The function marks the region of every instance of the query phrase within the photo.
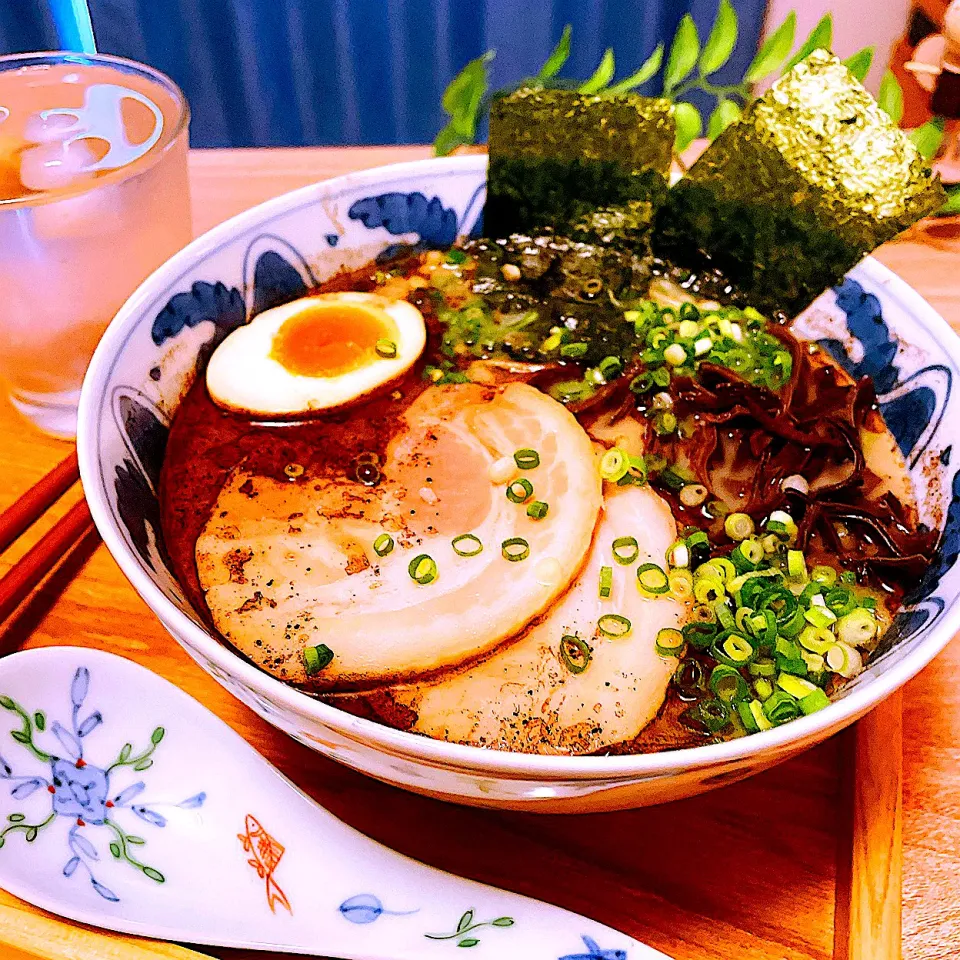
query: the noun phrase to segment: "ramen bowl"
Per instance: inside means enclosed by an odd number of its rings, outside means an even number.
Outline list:
[[[286,685],[245,660],[209,630],[172,575],[163,545],[157,492],[169,425],[216,333],[241,325],[261,311],[296,298],[337,271],[391,256],[403,247],[447,248],[459,238],[482,231],[486,158],[473,156],[407,163],[349,175],[300,189],[247,211],[201,237],[155,272],[121,309],[100,343],[84,383],[79,413],[78,449],[86,498],[105,543],[138,593],[188,654],[232,694],[274,726],[318,752],[363,773],[408,790],[464,804],[547,812],[582,812],[621,809],[670,801],[747,777],[821,741],[856,720],[922,669],[959,629],[960,463],[950,453],[960,434],[960,396],[952,387],[960,369],[960,341],[926,302],[880,264],[868,258],[799,318],[795,328],[801,337],[822,343],[854,377],[872,377],[883,413],[908,466],[924,521],[941,532],[934,561],[911,591],[868,666],[821,711],[758,734],[714,744],[650,754],[611,756],[528,755],[452,744],[401,731],[344,712]]]

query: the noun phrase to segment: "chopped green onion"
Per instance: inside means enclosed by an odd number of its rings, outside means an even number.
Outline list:
[[[746,638],[738,634],[732,634],[722,641],[721,648],[728,659],[736,664],[746,664],[751,660],[755,658],[755,652],[753,647]]]
[[[687,359],[687,354],[683,346],[678,343],[673,343],[664,350],[664,360],[673,367],[678,367],[684,364]]]
[[[817,689],[816,685],[799,677],[788,674],[780,674],[776,682],[779,687],[787,693],[798,700],[800,700]]]
[[[837,621],[837,616],[830,610],[826,607],[813,604],[804,612],[805,619],[814,626],[820,628],[827,628]]]
[[[836,641],[832,631],[826,628],[809,625],[799,635],[797,639],[801,647],[814,654],[823,655]]]
[[[666,657],[677,657],[681,656],[686,642],[684,633],[674,628],[661,628],[656,635],[656,652],[660,655]]]
[[[841,582],[849,585],[853,585],[857,584],[857,576],[855,572],[850,570],[846,570],[841,573],[840,578]]]
[[[772,728],[772,724],[765,713],[763,703],[757,700],[753,700],[750,704],[750,711],[756,724],[758,731],[768,730]]]
[[[699,506],[706,500],[709,491],[704,485],[695,483],[693,484],[687,484],[679,491],[679,499],[684,506],[691,507]]]
[[[652,371],[652,380],[654,385],[658,387],[665,388],[669,386],[671,382],[671,373],[666,367],[660,367]]]
[[[745,699],[749,696],[749,690],[746,681],[737,669],[723,664],[713,667],[709,680],[709,687],[718,699],[728,702],[733,702]]]
[[[749,671],[752,676],[769,679],[775,677],[777,670],[776,663],[770,658],[759,658],[749,664],[748,667]]]
[[[654,428],[657,434],[663,436],[673,433],[677,428],[678,423],[677,418],[671,411],[665,411],[658,414],[654,420]]]
[[[537,468],[540,464],[540,457],[536,450],[529,448],[523,448],[514,453],[513,458],[518,468],[524,470],[529,470]]]
[[[858,608],[841,617],[838,621],[836,627],[837,635],[841,641],[853,647],[859,647],[870,643],[875,637],[877,630],[877,622],[872,612],[862,608]]]
[[[637,539],[631,536],[616,538],[612,544],[612,553],[615,560],[622,565],[628,565],[633,563],[639,557],[639,545]]]
[[[614,379],[620,375],[623,369],[622,361],[616,356],[607,356],[601,360],[598,366],[598,370],[606,381]]]
[[[530,547],[528,541],[523,538],[515,537],[503,541],[501,547],[503,557],[512,562],[517,562],[526,559],[530,553]]]
[[[714,641],[718,632],[716,623],[711,622],[696,622],[687,624],[681,629],[685,640],[698,650],[707,650]]]
[[[787,555],[787,568],[788,576],[793,580],[799,582],[804,582],[807,578],[807,572],[805,559],[801,550],[788,550]]]
[[[387,339],[377,339],[375,346],[375,351],[380,358],[391,359],[396,357],[398,351],[397,344],[391,340]]]
[[[612,590],[612,567],[608,566],[601,566],[599,580],[599,596],[606,599],[610,597]]]
[[[828,697],[822,689],[817,688],[799,701],[800,709],[805,715],[809,715],[822,709],[828,706],[830,702]]]
[[[587,668],[592,658],[592,654],[588,645],[579,637],[575,635],[566,635],[561,638],[559,649],[561,660],[571,674],[582,674]]]
[[[507,499],[516,504],[521,504],[527,501],[533,494],[533,485],[525,478],[518,478],[509,484],[506,489],[506,495]]]
[[[824,656],[814,653],[805,649],[801,651],[801,657],[809,672],[815,674],[822,672],[826,669],[826,662]]]
[[[824,598],[827,608],[831,610],[838,618],[843,617],[857,609],[857,601],[852,591],[844,587],[838,587],[828,591]]]
[[[742,513],[731,513],[726,518],[724,522],[724,529],[727,535],[731,540],[738,541],[742,541],[753,536],[755,529],[755,525],[753,520],[748,514]]]
[[[374,551],[379,557],[383,557],[389,554],[394,548],[394,540],[389,534],[383,533],[376,538],[373,544]]]
[[[548,514],[549,506],[545,501],[534,501],[527,505],[526,514],[534,520],[541,520]]]
[[[604,453],[600,461],[599,468],[600,475],[603,480],[610,482],[617,482],[626,475],[630,468],[628,456],[625,452],[615,446]]]
[[[877,601],[875,597],[863,597],[860,601],[860,607],[871,611],[875,611],[877,606]]]
[[[308,646],[303,650],[302,655],[305,671],[307,676],[314,676],[330,664],[334,658],[334,653],[326,644],[320,644],[315,646]]]
[[[561,357],[575,359],[582,358],[588,352],[589,344],[582,342],[561,345],[560,352]]]
[[[713,609],[717,619],[724,629],[731,630],[738,626],[739,612],[736,619],[727,603],[726,597],[716,600],[712,605]]]
[[[858,650],[844,643],[837,643],[827,651],[825,657],[828,668],[833,672],[837,673],[847,679],[852,678],[862,671],[863,667],[862,658]]]
[[[467,259],[467,255],[463,250],[453,249],[447,252],[446,259],[448,263],[459,265],[464,263]]]
[[[704,577],[696,581],[694,587],[694,595],[696,600],[701,603],[712,604],[726,596],[726,592],[724,585],[720,580],[708,577]]]
[[[673,567],[686,568],[690,566],[690,552],[686,542],[682,540],[677,540],[667,550],[665,558],[669,566]]]
[[[628,635],[632,628],[632,622],[627,618],[618,614],[603,614],[599,619],[597,625],[598,630],[605,636],[613,638],[619,638]]]
[[[774,687],[770,680],[762,677],[755,680],[753,684],[753,688],[757,698],[764,701],[770,697],[774,691]]]
[[[687,536],[686,541],[691,550],[702,548],[709,548],[710,543],[708,535],[703,530],[695,530]]]
[[[774,725],[779,725],[797,718],[799,708],[796,700],[788,694],[782,691],[775,691],[763,704],[764,713]]]
[[[827,587],[833,586],[837,580],[837,572],[834,568],[824,565],[815,565],[811,571],[810,576],[811,580],[818,582]]]
[[[422,554],[413,558],[408,565],[408,572],[410,577],[419,584],[424,585],[428,584],[437,579],[438,573],[438,568],[436,563],[433,558],[426,554]]]
[[[478,537],[471,533],[467,533],[456,536],[452,541],[452,547],[457,555],[463,557],[470,557],[475,556],[482,552],[483,548],[482,543]]]
[[[685,568],[671,570],[668,575],[668,580],[670,593],[676,598],[682,600],[687,600],[693,597],[694,593],[694,584],[693,575]]]
[[[638,567],[637,574],[638,586],[641,592],[653,595],[659,595],[669,592],[669,580],[665,571],[655,563],[646,563]]]
[[[684,713],[687,717],[700,724],[709,732],[714,733],[724,728],[729,722],[729,712],[727,707],[722,701],[715,699],[701,701]]]
[[[738,574],[755,570],[764,558],[764,551],[758,540],[749,538],[739,543],[730,554],[730,558]]]

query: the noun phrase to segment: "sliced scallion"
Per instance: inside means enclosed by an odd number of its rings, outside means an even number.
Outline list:
[[[682,600],[687,600],[692,598],[694,594],[694,580],[692,575],[689,570],[683,568],[671,570],[668,575],[669,591],[676,598]]]
[[[597,629],[605,636],[613,638],[619,638],[628,635],[632,628],[632,622],[627,618],[618,614],[603,614],[599,619],[597,623]]]
[[[581,638],[575,635],[564,635],[560,641],[559,650],[561,660],[570,673],[577,675],[584,673],[591,661],[592,655],[589,647]]]
[[[617,563],[624,565],[629,565],[636,561],[639,555],[639,545],[637,539],[631,536],[616,538],[612,544],[612,554]]]
[[[529,448],[523,448],[514,453],[513,458],[518,468],[524,470],[529,470],[537,468],[540,464],[540,457],[536,450]]]
[[[618,447],[614,447],[604,453],[599,464],[599,471],[602,479],[609,482],[617,482],[627,474],[630,468],[628,455]]]
[[[380,358],[391,359],[396,357],[398,350],[397,345],[394,341],[384,338],[376,340],[375,351]]]
[[[858,608],[841,617],[836,624],[837,637],[843,642],[853,647],[859,647],[870,643],[875,637],[877,630],[877,622],[872,612],[862,608]]]
[[[637,570],[637,576],[638,586],[642,593],[653,595],[661,595],[667,593],[669,589],[669,580],[665,571],[655,563],[646,563],[639,566]]]
[[[724,529],[727,535],[731,540],[738,541],[742,541],[752,536],[755,531],[755,525],[753,520],[748,514],[742,513],[731,513],[725,518],[724,525]]]
[[[526,512],[528,516],[535,520],[540,520],[546,517],[549,510],[549,506],[546,502],[537,500],[532,502],[527,505]]]
[[[503,541],[501,547],[503,557],[512,562],[517,562],[526,559],[530,554],[530,547],[528,541],[520,537],[513,537]]]
[[[472,557],[477,555],[483,551],[483,544],[477,536],[471,533],[466,533],[454,537],[452,541],[452,547],[457,555],[463,557]]]
[[[506,495],[507,499],[516,504],[521,504],[527,501],[533,494],[534,489],[532,483],[525,478],[518,478],[510,483],[506,489]]]
[[[660,655],[666,657],[677,657],[681,656],[686,642],[684,633],[674,628],[661,628],[656,635],[656,652]]]
[[[599,578],[599,597],[606,599],[611,597],[613,573],[612,567],[608,566],[601,566]]]
[[[376,538],[373,544],[374,551],[379,557],[383,557],[389,554],[394,548],[394,540],[389,534],[383,533]]]
[[[308,646],[304,648],[302,655],[305,671],[308,676],[314,676],[330,664],[334,658],[334,653],[326,644],[320,644],[315,646]]]
[[[410,577],[419,584],[424,585],[428,584],[437,579],[438,573],[438,568],[436,563],[433,558],[426,554],[422,554],[413,558],[408,565],[408,572]]]

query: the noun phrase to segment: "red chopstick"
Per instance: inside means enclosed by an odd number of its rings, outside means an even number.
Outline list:
[[[93,527],[93,521],[85,500],[80,500],[0,579],[0,622],[6,619],[27,597],[44,578]],[[4,551],[26,531],[80,479],[76,451],[63,461],[0,515],[0,552]]]

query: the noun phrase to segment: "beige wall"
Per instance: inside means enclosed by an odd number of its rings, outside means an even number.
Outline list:
[[[797,37],[804,38],[826,11],[832,11],[834,22],[834,51],[844,58],[865,46],[873,45],[876,49],[873,65],[867,81],[869,87],[875,91],[888,62],[891,47],[904,32],[911,0],[770,0],[766,21],[767,32],[781,23],[791,9],[796,9],[798,18]]]

